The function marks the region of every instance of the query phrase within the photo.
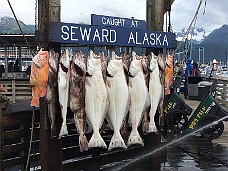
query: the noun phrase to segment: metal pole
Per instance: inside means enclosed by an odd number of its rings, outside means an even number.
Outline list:
[[[203,50],[203,65],[204,63],[204,46],[202,50]]]
[[[228,51],[226,51],[226,67],[228,70]]]
[[[5,78],[8,78],[8,51],[7,44],[4,44],[4,48],[5,62]]]
[[[21,50],[21,46],[18,47],[18,51],[19,63],[19,71],[22,71],[22,63]]]

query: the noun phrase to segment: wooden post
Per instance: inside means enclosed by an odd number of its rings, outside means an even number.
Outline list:
[[[3,166],[3,157],[2,148],[3,144],[2,137],[2,129],[3,131],[2,124],[2,109],[0,105],[0,153],[1,151],[0,156],[0,171],[3,171],[4,170],[2,166]]]
[[[151,31],[163,31],[164,19],[164,14],[165,0],[147,0],[146,7],[146,17],[147,29]],[[153,133],[149,134],[148,133],[145,137],[145,147],[153,149],[157,148],[161,143],[161,136],[159,133],[158,135]],[[158,55],[159,52],[162,52],[162,49],[151,48],[147,48],[146,50],[146,54],[149,55],[151,51],[152,52],[156,55]],[[159,122],[159,116],[158,112],[156,112],[155,119],[155,123],[159,130],[160,125]],[[157,154],[153,161],[154,162],[160,162],[157,160],[160,160],[160,155]]]
[[[44,171],[61,171],[62,169],[62,141],[56,137],[51,139],[50,132],[50,121],[49,119],[47,110],[48,110],[47,104],[45,100],[45,98],[41,98],[40,101],[40,146],[41,146],[40,150],[41,156],[40,154],[41,162],[41,169]],[[46,48],[50,47],[50,44],[48,39],[49,37],[49,26],[50,22],[60,22],[60,0],[39,0],[38,3],[38,30],[44,34],[45,43],[41,45]],[[60,129],[61,123],[61,117],[59,104],[58,99],[58,92],[56,87],[54,99],[57,105],[56,108],[58,109],[56,113],[56,119],[57,131],[61,130]],[[60,44],[56,43],[51,45],[51,47],[55,49],[54,50],[60,54]]]
[[[146,7],[146,17],[147,29],[151,31],[163,31],[164,19],[164,18],[165,0],[147,0]],[[147,48],[146,50],[146,54],[148,54],[152,51],[155,55],[158,55],[159,51],[162,52],[162,49]]]

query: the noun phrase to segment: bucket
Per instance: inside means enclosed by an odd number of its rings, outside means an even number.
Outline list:
[[[202,101],[207,94],[210,89],[211,86],[198,86],[198,100],[201,101]]]

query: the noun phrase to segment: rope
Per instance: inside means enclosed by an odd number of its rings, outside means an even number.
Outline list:
[[[206,1],[208,0],[205,0],[205,3],[203,15],[205,14],[206,10]]]
[[[33,138],[34,127],[35,117],[35,107],[33,107],[32,122],[31,134],[30,138],[29,147],[28,155],[27,159],[26,168],[25,170],[27,171],[28,169],[30,158],[32,144]]]
[[[197,151],[199,152],[194,153],[180,147],[181,146],[176,145],[176,147],[183,151],[194,158],[196,158],[192,155],[195,154],[196,154],[201,158],[205,160],[217,159],[220,163],[221,161],[221,164],[227,167],[228,167],[228,163],[225,162],[214,155],[210,150],[206,148],[202,148],[199,150]]]
[[[179,48],[180,48],[182,44],[185,40],[190,31],[191,28],[193,23],[196,19],[200,8],[203,0],[200,0],[200,1],[195,14],[187,30],[180,43],[176,49],[175,50],[175,54]]]
[[[13,14],[19,28],[24,38],[26,43],[29,48],[30,51],[33,56],[35,56],[35,55],[30,46],[28,43],[27,38],[26,38],[24,33],[21,27],[15,14],[13,9],[9,0],[7,0]]]

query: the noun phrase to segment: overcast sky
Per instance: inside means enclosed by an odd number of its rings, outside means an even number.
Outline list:
[[[64,22],[78,23],[83,22],[90,25],[91,14],[96,14],[114,16],[128,18],[135,17],[133,18],[144,20],[146,19],[146,0],[114,0],[116,1],[106,0],[61,0],[61,21]],[[204,0],[198,15],[198,18],[196,23],[196,27],[201,27],[206,30],[207,34],[215,29],[220,27],[224,24],[228,24],[228,0],[206,0],[206,9],[205,6],[205,0]],[[171,22],[174,32],[182,28],[188,28],[189,25],[195,13],[200,0],[175,0],[172,6],[171,18]],[[11,4],[15,11],[17,18],[27,24],[34,24],[35,6],[35,0],[10,0]],[[9,16],[13,17],[12,13],[10,10],[7,0],[0,0],[0,17]],[[205,7],[205,13],[203,16],[204,9]]]

